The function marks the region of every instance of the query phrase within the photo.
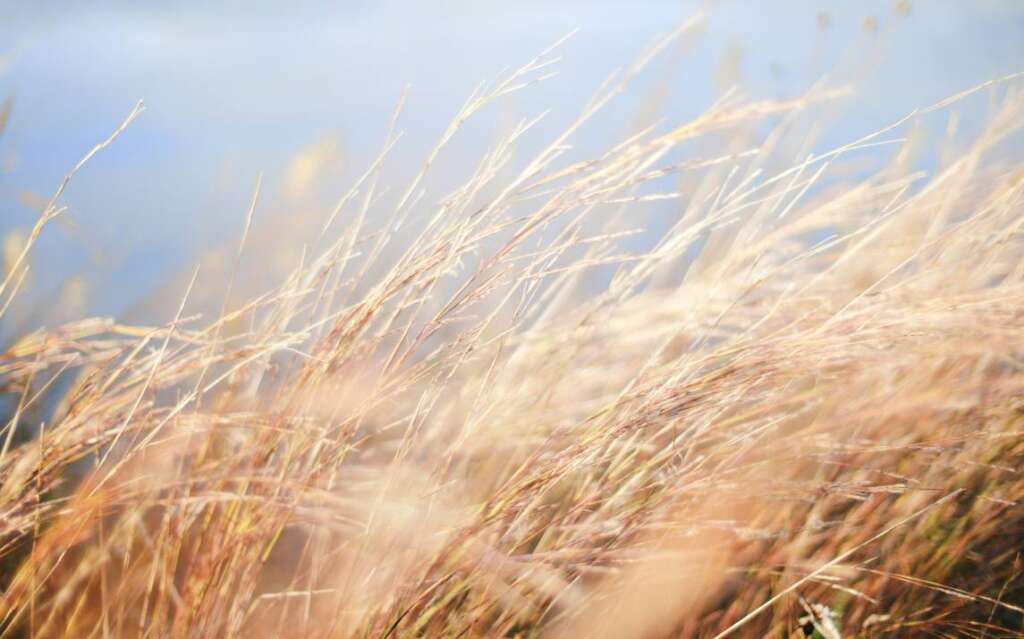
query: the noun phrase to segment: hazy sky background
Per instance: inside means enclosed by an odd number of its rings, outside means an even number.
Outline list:
[[[559,77],[511,101],[507,109],[522,118],[552,107],[551,127],[570,122],[588,97],[613,68],[629,63],[647,44],[705,5],[708,24],[685,58],[661,68],[606,114],[592,140],[628,132],[648,83],[666,82],[670,90],[662,115],[679,123],[713,101],[724,58],[733,59],[739,88],[757,97],[792,97],[838,64],[837,79],[857,81],[858,97],[825,141],[839,142],[872,131],[912,109],[1001,74],[1024,70],[1024,2],[912,0],[908,16],[891,0],[845,2],[722,0],[716,3],[640,1],[476,2],[450,0],[438,2],[9,3],[0,22],[0,98],[13,98],[12,116],[0,141],[0,234],[33,224],[35,213],[23,198],[26,192],[49,196],[67,170],[94,144],[105,137],[140,98],[148,109],[117,143],[99,156],[76,178],[65,198],[74,222],[88,231],[89,241],[114,257],[102,274],[105,292],[90,297],[92,312],[119,313],[173,272],[187,267],[198,251],[238,233],[256,173],[264,170],[271,199],[291,156],[320,138],[336,137],[341,158],[338,173],[322,186],[324,196],[340,194],[380,147],[393,106],[405,85],[412,86],[402,125],[407,134],[395,152],[394,173],[401,176],[417,164],[475,85],[527,60],[573,28],[581,30],[564,48]],[[41,247],[40,288],[58,286],[60,278],[93,268],[83,243],[51,229]]]

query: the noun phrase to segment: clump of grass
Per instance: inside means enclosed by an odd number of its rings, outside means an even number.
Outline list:
[[[751,102],[729,95],[691,123],[645,129],[588,161],[566,162],[573,137],[640,67],[609,81],[567,131],[526,163],[516,164],[516,145],[536,121],[525,121],[496,142],[458,190],[428,206],[421,191],[426,175],[463,123],[481,109],[546,77],[552,60],[548,52],[472,96],[407,189],[385,207],[377,183],[397,137],[393,126],[379,158],[339,202],[316,241],[281,285],[205,319],[192,317],[190,283],[174,316],[164,326],[138,327],[93,318],[23,336],[0,357],[0,376],[12,406],[0,454],[0,553],[6,562],[0,611],[4,636],[545,637],[1020,636],[1024,601],[1019,545],[1024,535],[1024,373],[1024,274],[1021,270],[1024,169],[1011,144],[1024,118],[1012,77],[992,84],[1007,96],[973,144],[929,177],[912,172],[902,156],[859,181],[825,182],[843,158],[890,145],[899,150],[909,118],[836,150],[778,170],[778,144],[811,107],[838,94],[817,91],[795,100]],[[678,202],[677,215],[651,250],[626,254],[621,240],[634,211],[662,199]],[[11,265],[0,292],[12,298],[35,240],[60,209],[63,183]],[[735,143],[764,122],[776,122],[765,142],[740,148]],[[723,144],[718,154],[693,158],[690,143],[702,139]],[[919,116],[949,108],[962,95],[921,111]],[[247,252],[248,221],[236,257]]]

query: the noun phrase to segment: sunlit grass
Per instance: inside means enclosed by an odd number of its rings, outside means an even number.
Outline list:
[[[1020,636],[1024,601],[1021,560],[1024,439],[1022,207],[1024,184],[1018,137],[1024,109],[1017,78],[1003,78],[937,104],[840,148],[779,167],[780,150],[817,105],[846,94],[821,88],[787,101],[750,101],[730,92],[692,122],[666,122],[634,133],[590,160],[568,159],[583,128],[671,38],[601,88],[570,127],[534,156],[522,159],[516,146],[539,120],[527,119],[507,130],[454,191],[441,198],[424,192],[425,179],[467,119],[508,95],[551,79],[555,48],[471,96],[408,186],[384,192],[389,154],[397,153],[402,105],[377,159],[323,219],[278,286],[240,301],[246,270],[279,260],[272,232],[256,238],[262,186],[257,186],[237,243],[221,253],[216,311],[199,316],[193,306],[204,271],[189,272],[164,325],[148,327],[94,317],[19,335],[0,357],[0,382],[10,405],[0,452],[0,554],[4,560],[1,628],[5,636],[374,637],[763,637]],[[983,89],[999,99],[981,135],[927,175],[910,163],[918,118],[944,114]],[[24,284],[39,235],[64,212],[60,198],[69,179],[142,111],[138,106],[112,136],[84,158],[45,205],[35,229],[3,241],[2,312]],[[626,250],[644,207],[668,202],[675,216],[649,250]],[[288,189],[300,192],[336,150],[327,142],[297,155],[287,174]],[[892,160],[856,181],[831,179],[849,157],[889,152]]]

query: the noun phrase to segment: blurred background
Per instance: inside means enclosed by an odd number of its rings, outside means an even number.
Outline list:
[[[109,148],[93,159],[72,182],[63,199],[69,211],[43,235],[18,312],[5,317],[2,336],[88,314],[108,314],[145,322],[161,304],[171,282],[202,260],[205,273],[218,273],[219,247],[236,245],[258,174],[265,174],[254,230],[299,227],[331,206],[380,151],[395,106],[407,85],[410,91],[399,126],[404,132],[383,173],[399,193],[474,87],[524,63],[573,29],[580,29],[562,48],[557,77],[501,103],[462,132],[440,161],[423,202],[435,202],[467,175],[498,130],[550,108],[551,113],[523,144],[532,151],[571,122],[609,73],[636,58],[653,41],[699,10],[707,12],[703,28],[677,42],[589,127],[580,153],[599,149],[659,117],[677,124],[695,116],[729,89],[757,98],[794,98],[823,77],[829,86],[851,85],[856,92],[823,122],[814,148],[831,148],[889,124],[910,111],[994,77],[1024,69],[1024,2],[1008,0],[739,1],[517,1],[349,2],[6,3],[0,23],[0,203],[0,227],[5,261],[15,252],[65,173],[95,144],[105,138],[141,98],[147,111]],[[964,106],[951,125],[968,135],[986,110],[984,97]],[[263,253],[267,266],[284,269],[297,257],[282,244]]]

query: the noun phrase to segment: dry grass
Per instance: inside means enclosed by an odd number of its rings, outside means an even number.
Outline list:
[[[644,130],[587,162],[565,160],[582,125],[624,88],[632,71],[612,79],[586,107],[578,122],[528,162],[516,160],[516,144],[533,122],[512,129],[449,196],[434,204],[422,197],[425,175],[472,114],[545,78],[550,52],[472,96],[407,189],[386,200],[377,184],[398,133],[389,134],[379,159],[340,202],[300,262],[280,286],[239,305],[225,301],[213,320],[193,317],[191,283],[168,324],[147,329],[94,318],[23,336],[0,357],[0,381],[11,402],[0,453],[0,552],[3,558],[2,636],[138,637],[695,637],[880,636],[1019,637],[1022,629],[1024,500],[1024,269],[1022,265],[1024,165],[1013,152],[1024,105],[1011,77],[981,88],[1003,98],[976,140],[930,176],[913,173],[903,151],[913,118],[787,169],[775,168],[788,135],[833,93],[820,90],[788,102],[748,102],[728,95],[693,122]],[[621,238],[642,208],[659,199],[678,203],[673,222],[650,251],[625,254]],[[35,239],[60,212],[61,186],[6,271],[0,304],[5,309],[22,281]],[[890,147],[893,161],[858,181],[828,179],[847,157]],[[915,114],[940,116],[964,95]],[[247,255],[248,221],[233,260]],[[769,122],[773,132],[748,143]]]

